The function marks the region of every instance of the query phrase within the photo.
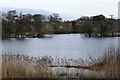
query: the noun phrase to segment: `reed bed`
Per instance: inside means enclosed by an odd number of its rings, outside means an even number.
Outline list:
[[[57,57],[53,59],[53,58],[49,56],[41,57],[32,57],[22,54],[3,54],[2,57],[2,77],[5,78],[120,78],[120,60],[120,56],[119,49],[113,47],[109,47],[105,52],[105,54],[101,57],[97,59],[91,57],[87,60],[83,60],[82,58],[76,59],[59,58]]]
[[[16,54],[18,55],[12,54],[3,54],[2,57],[2,78],[47,78],[45,77],[49,78],[54,77],[54,76],[51,69],[49,67],[48,68],[46,64],[43,64],[45,63],[41,61],[41,60],[34,57],[30,57],[22,54]]]
[[[105,75],[105,77],[110,78],[120,78],[120,54],[119,49],[111,46],[105,51],[105,53],[101,58],[97,59],[96,63],[94,63],[91,67],[93,70],[104,71]]]

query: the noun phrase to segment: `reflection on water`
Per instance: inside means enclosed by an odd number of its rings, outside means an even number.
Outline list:
[[[53,57],[53,58],[57,56],[58,57],[75,58],[81,58],[85,59],[91,56],[94,57],[98,57],[102,56],[102,53],[103,55],[105,49],[111,45],[113,45],[117,46],[118,42],[118,38],[116,37],[97,38],[93,38],[83,37],[79,34],[60,34],[58,35],[52,35],[52,38],[33,38],[17,39],[13,39],[15,38],[4,40],[2,42],[2,49],[3,53],[9,53],[7,52],[14,53],[19,53],[26,54],[32,56],[44,56],[48,55]]]

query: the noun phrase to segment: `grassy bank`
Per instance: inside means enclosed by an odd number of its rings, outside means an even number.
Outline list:
[[[2,55],[2,77],[5,78],[36,78],[41,77],[39,78],[44,78],[49,77],[47,78],[54,77],[53,73],[52,75],[52,70],[50,68],[49,69],[45,63],[40,60],[33,57],[31,57],[24,55],[20,54],[22,55],[18,54],[16,55],[14,54],[6,54]]]
[[[109,47],[103,56],[97,60],[93,60],[96,62],[91,66],[88,67],[92,70],[103,71],[104,71],[105,75],[105,77],[112,78],[120,78],[120,54],[119,49],[113,47]]]
[[[5,78],[60,78],[58,77],[66,78],[70,77],[79,78],[77,77],[84,78],[119,78],[120,76],[120,68],[119,70],[120,62],[120,57],[119,50],[115,48],[111,47],[109,48],[108,48],[104,55],[98,59],[96,59],[90,58],[90,59],[86,61],[82,59],[81,58],[76,60],[74,59],[58,58],[54,59],[51,57],[45,56],[47,57],[30,57],[26,55],[20,54],[3,54],[2,57],[2,77]]]

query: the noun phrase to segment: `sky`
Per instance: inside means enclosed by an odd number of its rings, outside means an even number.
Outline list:
[[[112,15],[110,14],[114,15],[114,18],[118,18],[118,3],[120,0],[0,0],[0,7],[6,7],[21,8],[39,9],[41,9],[52,12],[60,14],[67,14],[69,15],[78,17],[83,16],[93,16],[101,14],[105,15],[107,17],[111,17],[108,15]]]

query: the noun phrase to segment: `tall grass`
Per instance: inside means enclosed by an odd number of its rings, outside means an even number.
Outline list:
[[[48,77],[46,78],[54,77],[54,76],[51,69],[47,67],[47,65],[42,62],[38,59],[34,57],[32,57],[30,58],[29,56],[17,54],[18,55],[12,54],[3,54],[2,57],[2,78],[44,78]]]
[[[95,63],[91,66],[90,67],[91,70],[103,71],[105,73],[105,77],[110,78],[120,78],[120,54],[119,49],[111,46],[105,51],[105,53],[101,58],[97,59],[94,60]]]
[[[39,57],[30,57],[26,55],[20,54],[3,54],[2,57],[2,77],[5,78],[62,78],[66,77],[83,78],[120,78],[120,54],[119,49],[118,49],[114,47],[109,47],[105,52],[105,54],[101,57],[97,59],[91,57],[90,59],[86,60],[80,59],[82,58],[76,59],[58,58],[54,58],[46,56],[41,58]],[[57,67],[49,67],[55,65]],[[60,67],[61,66],[63,67]]]
[[[118,48],[113,47],[109,47],[109,49],[108,49],[103,57],[103,59],[101,61],[102,65],[103,63],[103,68],[102,68],[106,74],[107,77],[116,78],[120,78],[120,68],[119,70],[120,66],[120,53]]]
[[[2,77],[2,56],[0,56],[0,80]]]

